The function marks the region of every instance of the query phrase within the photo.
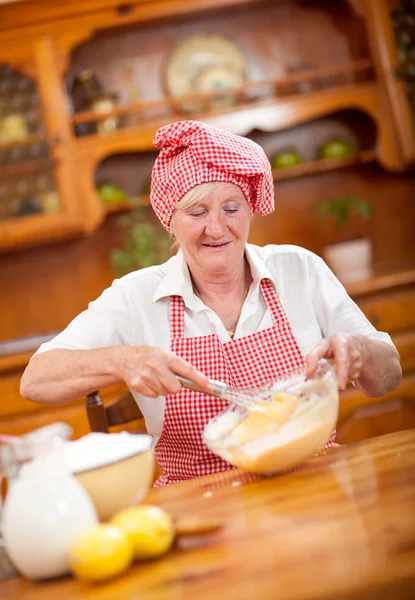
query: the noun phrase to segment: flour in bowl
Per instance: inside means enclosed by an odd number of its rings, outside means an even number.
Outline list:
[[[91,433],[75,441],[69,441],[65,443],[65,457],[68,468],[72,473],[78,473],[113,463],[142,452],[150,450],[152,446],[152,436],[145,434],[131,434],[126,432],[112,434],[100,433]]]

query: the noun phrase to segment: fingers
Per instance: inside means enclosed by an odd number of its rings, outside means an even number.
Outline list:
[[[353,382],[359,379],[363,365],[363,361],[362,357],[360,353],[357,349],[353,349],[350,354],[351,361],[349,368],[349,380]]]
[[[334,359],[335,359],[335,370],[338,381],[339,390],[343,390],[345,389],[349,379],[349,370],[350,362],[347,342],[347,338],[340,335],[332,336],[331,341]]]
[[[330,348],[330,338],[325,338],[310,352],[305,356],[306,364],[306,376],[309,377],[313,376],[316,370],[319,360],[326,357],[329,352]]]
[[[151,397],[156,397],[157,394],[155,389],[154,389],[147,384],[144,378],[137,373],[132,375],[131,378],[124,374],[124,379],[131,391],[134,391],[146,396]]]
[[[307,376],[312,376],[316,369],[318,361],[322,358],[335,358],[335,370],[338,381],[339,390],[344,390],[348,382],[358,380],[361,374],[363,366],[363,358],[359,342],[358,336],[350,334],[336,334],[326,338],[321,342],[306,356]]]
[[[203,390],[209,393],[210,389],[209,379],[202,373],[190,364],[176,356],[172,353],[171,364],[170,365],[175,373],[190,380]]]
[[[136,374],[127,383],[132,390],[136,391],[145,396],[152,397],[165,396],[169,394],[175,394],[180,392],[181,386],[180,382],[177,379],[172,373],[168,374],[161,373],[156,376],[152,376],[150,371],[148,372],[144,372],[142,375]]]
[[[207,393],[210,389],[207,377],[190,364],[171,352],[167,352],[159,348],[145,347],[130,347],[123,352],[120,374],[132,390],[148,397],[166,396],[170,394],[178,394],[182,387],[176,373],[192,381]]]

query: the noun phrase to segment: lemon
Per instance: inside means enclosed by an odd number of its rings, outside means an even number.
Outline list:
[[[170,548],[173,542],[175,535],[175,530],[173,522],[170,516],[163,510],[157,506],[149,505],[143,505],[125,509],[116,514],[111,521],[115,526],[120,528],[128,537],[133,546],[135,558],[140,560],[154,558],[166,553]]]
[[[91,582],[102,581],[117,576],[127,569],[133,559],[133,549],[128,537],[123,531],[113,525],[101,524],[85,532],[76,538],[69,549],[68,560],[70,568],[76,577],[84,581]]]

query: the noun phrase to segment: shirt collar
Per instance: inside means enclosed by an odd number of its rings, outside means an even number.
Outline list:
[[[153,299],[153,303],[163,298],[175,295],[182,296],[186,305],[193,304],[192,300],[194,296],[192,283],[188,267],[181,249],[177,254],[168,261],[165,266],[166,268],[165,275],[156,290]]]
[[[177,254],[168,261],[165,266],[166,268],[165,274],[154,295],[153,302],[169,296],[177,295],[182,297],[186,306],[195,310],[200,310],[203,305],[194,293],[189,270],[182,251],[180,249]],[[251,244],[245,244],[245,252],[250,268],[255,289],[262,279],[268,279],[276,287],[275,281],[271,273]]]
[[[270,271],[257,252],[254,245],[250,244],[245,244],[245,254],[247,258],[250,268],[253,281],[255,287],[259,286],[259,283],[264,279],[268,279],[273,285],[274,289],[276,289],[276,283],[274,278]]]

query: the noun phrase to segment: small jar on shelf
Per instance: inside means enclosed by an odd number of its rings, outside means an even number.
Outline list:
[[[104,114],[109,113],[116,107],[117,101],[117,95],[113,93],[102,93],[91,100],[91,109],[95,112]],[[98,133],[108,133],[117,130],[120,124],[120,117],[112,115],[107,117],[108,118],[98,120],[96,127]]]
[[[2,113],[0,116],[0,143],[4,144],[21,141],[29,136],[29,131],[23,114],[18,112],[13,112],[3,109]]]

